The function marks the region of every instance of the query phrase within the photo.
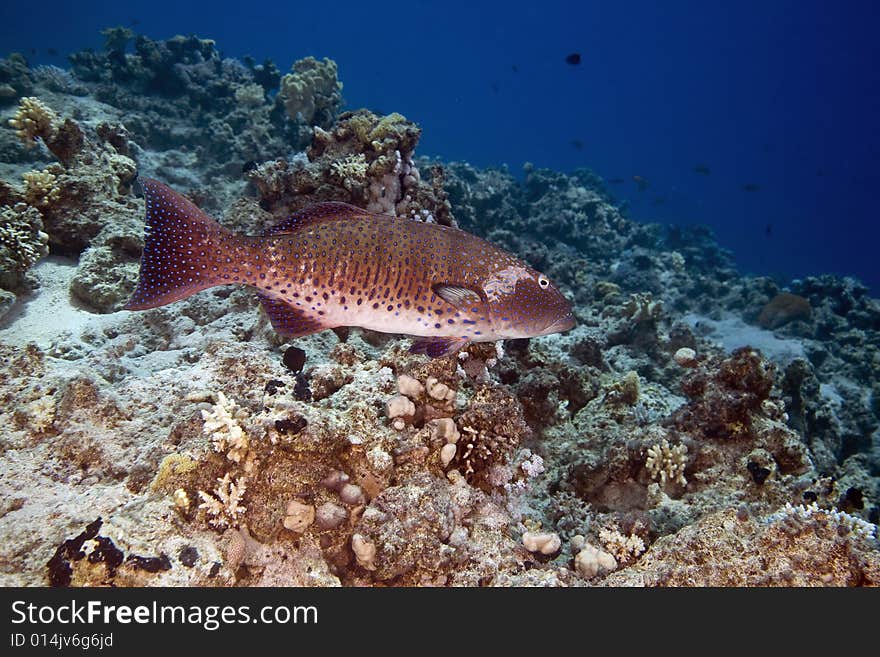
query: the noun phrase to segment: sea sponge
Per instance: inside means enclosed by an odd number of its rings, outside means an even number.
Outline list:
[[[291,120],[298,121],[310,125],[330,127],[342,103],[342,85],[338,80],[336,63],[327,57],[320,61],[311,56],[295,62],[292,66],[292,72],[282,77],[278,96]]]
[[[12,207],[6,206],[0,207],[0,288],[15,289],[21,285],[26,271],[37,261],[48,254],[48,236],[43,230],[42,217],[37,209],[24,203],[18,203]]]

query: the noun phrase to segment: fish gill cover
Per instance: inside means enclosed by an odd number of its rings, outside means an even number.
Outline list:
[[[880,577],[877,537],[880,410],[880,304],[858,280],[823,274],[788,281],[741,274],[707,227],[637,222],[619,200],[621,186],[674,203],[663,181],[639,168],[604,178],[584,167],[565,173],[527,163],[518,177],[505,168],[439,158],[425,119],[392,111],[407,103],[392,95],[381,103],[390,113],[360,108],[360,80],[317,48],[295,61],[227,57],[218,42],[193,35],[154,39],[132,25],[104,30],[102,47],[71,52],[67,61],[23,47],[0,61],[0,396],[0,470],[0,583],[36,585],[717,585],[878,584]],[[551,320],[502,342],[469,339],[457,349],[412,348],[412,326],[324,320],[332,295],[335,312],[360,298],[384,318],[417,304],[384,260],[443,257],[426,235],[468,235],[444,250],[457,264],[429,282],[436,318],[424,338],[471,312],[467,306],[511,287],[510,277],[484,275],[522,266],[536,285],[519,311],[533,317],[545,279],[572,308],[573,319]],[[545,60],[568,76],[595,66],[596,46],[575,40]],[[306,269],[328,287],[304,291],[293,276],[259,278],[306,251],[313,254]],[[725,168],[700,156],[683,167],[698,180],[715,180]],[[213,267],[245,284],[193,289]],[[589,139],[569,135],[564,146],[587,163],[593,152]],[[359,262],[371,269],[342,284],[328,277]],[[519,57],[505,68],[512,82],[536,63]],[[289,312],[308,303],[310,326]],[[413,254],[392,248],[418,238]],[[369,248],[350,256],[363,233]],[[755,198],[767,187],[746,179]]]

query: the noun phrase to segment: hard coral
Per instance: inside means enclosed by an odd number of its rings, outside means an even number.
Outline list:
[[[773,384],[775,368],[773,364],[765,360],[760,353],[745,346],[735,351],[727,358],[720,361],[710,360],[702,364],[682,384],[683,390],[691,401],[674,414],[673,421],[678,426],[712,438],[730,438],[739,437],[749,433],[753,414],[760,411],[762,403],[768,399]]]
[[[484,386],[476,392],[458,422],[461,432],[456,455],[451,464],[459,467],[468,481],[477,486],[492,487],[490,482],[493,466],[506,464],[514,451],[531,432],[525,421],[522,408],[517,399],[503,388]]]
[[[278,217],[283,217],[312,203],[323,201],[343,201],[374,212],[408,217],[450,225],[455,225],[443,187],[423,181],[413,160],[413,154],[421,132],[418,126],[398,114],[379,116],[366,110],[342,113],[331,130],[315,129],[307,161],[297,160],[290,162],[278,160],[264,164],[250,173],[249,177],[260,193],[262,206]],[[442,181],[442,175],[435,171],[436,177]]]
[[[291,120],[299,121],[309,126],[317,125],[326,128],[332,124],[342,102],[342,85],[338,80],[336,63],[327,57],[320,62],[311,56],[295,62],[292,66],[292,72],[281,78],[278,98]]]
[[[804,297],[786,292],[782,292],[773,297],[763,308],[757,320],[759,325],[767,329],[776,329],[790,322],[801,319],[808,319],[811,315],[812,311],[809,301]]]
[[[31,147],[38,137],[47,142],[53,137],[57,129],[58,116],[55,112],[36,97],[25,97],[20,100],[15,116],[9,120],[9,125],[15,129],[20,141]]]
[[[43,230],[43,223],[39,211],[23,203],[19,203],[12,207],[6,206],[0,207],[0,288],[15,289],[22,284],[25,272],[37,261],[48,254],[48,236]]]

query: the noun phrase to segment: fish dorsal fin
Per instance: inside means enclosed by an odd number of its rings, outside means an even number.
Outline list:
[[[352,205],[340,202],[321,202],[301,209],[267,230],[264,235],[274,235],[294,232],[303,228],[303,227],[340,219],[346,219],[356,216],[371,215],[367,211]]]
[[[463,308],[472,306],[475,304],[482,303],[483,299],[479,293],[473,289],[461,285],[445,283],[437,283],[432,286],[432,291],[438,296],[457,308]]]

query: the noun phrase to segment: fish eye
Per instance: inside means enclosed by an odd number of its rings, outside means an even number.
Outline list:
[[[542,275],[538,277],[538,282],[540,286],[542,289],[546,289],[549,285],[549,280],[544,276]]]

